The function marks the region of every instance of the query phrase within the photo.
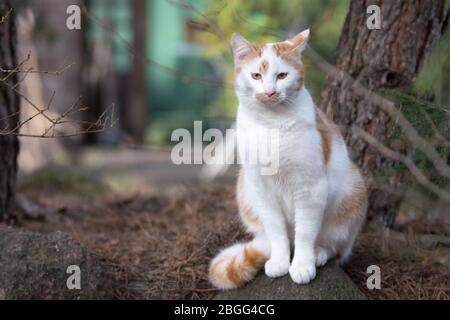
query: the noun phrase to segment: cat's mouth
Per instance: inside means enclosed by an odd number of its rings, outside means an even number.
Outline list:
[[[279,92],[276,93],[270,96],[265,95],[267,94],[261,93],[256,94],[256,99],[261,102],[266,104],[271,105],[280,103],[282,99]]]

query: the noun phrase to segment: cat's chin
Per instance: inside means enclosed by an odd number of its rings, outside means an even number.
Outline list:
[[[241,99],[247,102],[244,104],[261,108],[276,109],[274,108],[286,107],[288,104],[288,100],[285,98],[280,97],[272,98],[259,99],[257,98],[251,98],[247,97],[247,99]]]
[[[257,96],[255,99],[257,102],[263,105],[268,107],[275,106],[281,103],[283,100],[282,98],[278,96],[276,97],[267,97],[261,98]]]
[[[286,105],[286,101],[285,99],[277,98],[275,99],[267,99],[263,101],[260,100],[259,103],[265,107],[268,108],[277,108],[282,107]]]

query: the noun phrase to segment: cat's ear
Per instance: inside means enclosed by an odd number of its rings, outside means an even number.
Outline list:
[[[240,65],[245,58],[252,52],[252,44],[239,34],[237,33],[233,33],[231,41],[232,48],[233,54],[234,62],[236,66]]]
[[[310,34],[310,29],[306,29],[288,41],[292,44],[293,48],[296,52],[296,53],[300,54],[306,49],[308,42]]]

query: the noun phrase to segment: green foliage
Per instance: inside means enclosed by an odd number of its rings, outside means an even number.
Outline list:
[[[107,186],[106,186],[93,177],[82,174],[68,168],[64,168],[55,166],[51,166],[42,168],[28,175],[23,176],[19,180],[20,183],[19,188],[27,190],[43,190],[57,192],[64,192],[76,194],[88,197],[96,196],[108,190]]]
[[[192,113],[188,110],[184,112],[171,112],[156,114],[153,121],[152,125],[147,130],[145,136],[145,142],[149,144],[156,145],[160,145],[171,144],[171,133],[176,129],[181,128],[185,128],[190,131],[193,126],[193,122],[199,119],[198,115]]]
[[[209,105],[204,115],[208,117],[224,117],[230,119],[234,118],[237,104],[236,98],[232,89],[233,77],[233,70],[230,43],[231,33],[238,32],[252,42],[259,43],[280,41],[292,36],[306,28],[311,28],[312,36],[310,44],[327,62],[332,63],[333,55],[337,45],[341,30],[348,8],[349,0],[341,1],[312,0],[290,1],[261,0],[257,1],[247,1],[231,0],[229,1],[207,1],[205,11],[202,17],[197,17],[199,21],[213,25],[212,32],[203,32],[198,34],[197,40],[204,45],[206,56],[216,65],[221,66],[223,81],[227,84],[226,88],[221,89],[218,98]],[[306,84],[317,102],[327,75],[321,72],[306,55],[304,61],[306,72]]]
[[[433,50],[420,72],[416,80],[413,88],[416,93],[426,98],[431,98],[436,102],[442,104],[450,104],[450,33],[448,30],[440,40],[437,46]]]
[[[413,125],[421,136],[432,143],[439,155],[450,165],[450,110],[449,106],[450,102],[450,32],[447,30],[443,35],[437,45],[432,51],[426,62],[422,67],[411,89],[411,95],[398,92],[390,92],[385,94],[395,101],[398,108]],[[404,144],[409,156],[411,156],[418,168],[422,170],[431,181],[442,188],[447,189],[450,183],[447,179],[439,175],[425,154],[413,146],[415,145],[403,137],[401,128],[396,125],[392,129],[389,136],[389,140],[400,139]],[[394,170],[407,172],[407,170],[404,165],[399,164]],[[431,197],[435,197],[425,190],[421,190]],[[446,1],[448,6],[450,1]]]
[[[438,152],[442,159],[446,159],[447,163],[450,163],[450,148],[447,146],[450,141],[450,110],[447,109],[437,104],[420,99],[412,95],[395,91],[384,91],[383,94],[395,102],[396,106],[414,127],[420,135],[432,144]],[[449,184],[448,179],[440,176],[424,153],[415,147],[414,142],[410,141],[403,135],[403,131],[399,125],[394,124],[388,135],[387,143],[392,145],[394,141],[401,141],[402,151],[406,153],[411,157],[418,168],[421,169],[430,180],[442,188],[446,188]],[[384,172],[384,176],[389,176],[393,171],[406,173],[408,170],[402,163],[394,167],[392,172]],[[442,138],[437,138],[436,131],[437,131]]]

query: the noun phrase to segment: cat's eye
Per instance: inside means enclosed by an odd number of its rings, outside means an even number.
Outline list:
[[[251,75],[253,79],[257,80],[261,80],[262,77],[260,73],[252,73]]]
[[[286,78],[288,74],[286,73],[280,73],[277,75],[277,79],[280,80],[284,79]]]

